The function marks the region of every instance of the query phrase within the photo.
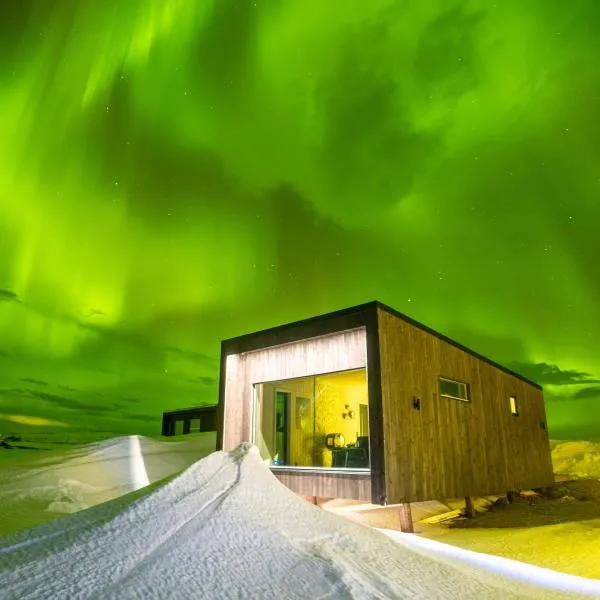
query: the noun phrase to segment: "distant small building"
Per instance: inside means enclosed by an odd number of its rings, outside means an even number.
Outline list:
[[[370,303],[223,341],[221,348],[220,398],[218,407],[217,450],[229,451],[245,440],[254,442],[275,476],[295,492],[307,496],[348,498],[382,504],[403,504],[428,500],[488,495],[547,486],[554,482],[542,387],[379,302]]]
[[[162,436],[184,435],[192,433],[209,432],[217,432],[217,405],[187,408],[163,413],[162,428]]]

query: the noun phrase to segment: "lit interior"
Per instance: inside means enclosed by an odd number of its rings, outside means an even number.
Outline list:
[[[369,469],[369,445],[368,400],[366,368],[354,370],[259,384],[255,385],[254,440],[264,461],[273,466],[316,467],[335,469]]]
[[[518,415],[518,413],[516,397],[512,396],[511,395],[509,399],[510,401],[510,406],[511,414],[516,415]]]

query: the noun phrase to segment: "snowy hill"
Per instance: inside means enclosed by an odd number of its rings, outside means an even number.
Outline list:
[[[62,518],[37,528],[0,539],[0,588],[4,597],[24,600],[66,598],[72,600],[95,599],[172,598],[345,599],[455,598],[550,599],[584,597],[565,590],[586,589],[589,596],[600,597],[600,581],[582,579],[492,557],[485,557],[430,540],[394,532],[386,535],[310,505],[279,483],[250,446],[244,446],[232,453],[215,452],[163,486],[146,488],[135,493]]]
[[[159,441],[140,436],[113,437],[102,441],[76,446],[67,451],[51,438],[43,439],[47,448],[55,448],[48,454],[17,449],[4,451],[0,472],[0,503],[3,517],[0,521],[0,535],[43,523],[62,515],[76,512],[123,495],[182,471],[214,450],[215,440],[214,435],[191,435],[180,441]],[[36,438],[23,442],[29,446],[40,446]]]

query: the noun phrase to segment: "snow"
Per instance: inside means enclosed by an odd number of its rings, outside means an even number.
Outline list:
[[[198,461],[164,485],[144,487],[130,494],[59,519],[36,528],[0,538],[0,596],[9,599],[123,599],[186,598],[329,599],[470,598],[487,599],[535,598],[544,599],[586,597],[568,590],[584,590],[591,597],[600,597],[600,581],[543,571],[521,563],[488,557],[408,534],[371,529],[310,504],[279,483],[251,445],[243,445],[231,453],[216,452]]]
[[[420,536],[469,550],[509,558],[569,574],[600,579],[600,481],[596,479],[577,479],[556,484],[532,503],[527,492],[511,504],[493,504],[497,497],[473,498],[477,514],[473,519],[461,518],[459,509],[464,509],[464,499],[413,504],[412,508],[415,530]],[[384,529],[399,529],[398,507],[391,505],[384,507],[365,505],[350,501],[325,501],[320,505],[325,509],[367,526]]]
[[[62,515],[76,512],[121,496],[180,472],[215,449],[215,435],[188,435],[169,442],[155,440],[140,436],[115,437],[86,445],[77,445],[65,452],[64,447],[58,451],[44,452],[21,450],[3,451],[0,475],[0,503],[3,517],[0,521],[0,535],[43,523]],[[44,438],[42,445],[34,438],[26,442],[30,446],[61,447],[56,439]]]

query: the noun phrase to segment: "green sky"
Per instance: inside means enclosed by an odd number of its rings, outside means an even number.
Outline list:
[[[0,430],[44,418],[76,428],[157,434],[161,410],[217,401],[219,340],[376,298],[545,385],[551,437],[600,438],[600,69],[600,3],[596,0],[507,0],[503,2],[435,0],[215,0],[43,1],[4,0],[0,8],[0,393]]]

